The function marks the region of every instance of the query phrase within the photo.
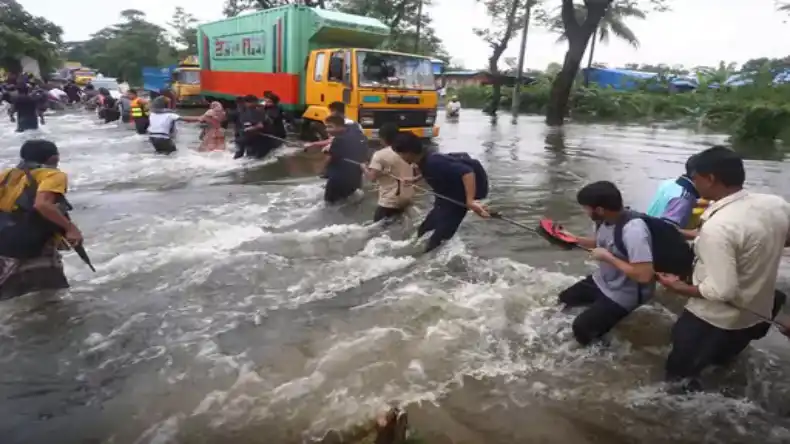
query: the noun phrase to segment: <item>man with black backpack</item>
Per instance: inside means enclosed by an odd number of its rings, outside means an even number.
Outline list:
[[[595,238],[577,237],[579,246],[591,249],[592,257],[600,262],[599,268],[591,275],[560,293],[559,300],[568,306],[590,306],[573,321],[573,332],[576,339],[581,345],[587,345],[604,335],[629,314],[652,297],[655,290],[655,272],[670,269],[680,275],[689,275],[693,262],[693,253],[682,235],[672,223],[631,211],[624,207],[621,193],[612,182],[602,181],[587,185],[578,192],[577,201],[597,226]]]
[[[404,132],[397,136],[392,148],[408,163],[417,165],[424,179],[433,190],[436,196],[433,207],[418,229],[418,238],[428,232],[433,231],[425,252],[432,251],[446,241],[453,237],[469,210],[485,218],[491,217],[485,207],[477,201],[488,196],[488,180],[486,172],[480,162],[465,153],[426,153],[421,140],[415,134]]]

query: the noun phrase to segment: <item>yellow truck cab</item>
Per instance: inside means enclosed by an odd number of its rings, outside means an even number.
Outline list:
[[[390,28],[377,19],[299,5],[286,5],[205,24],[198,26],[198,43],[203,95],[209,100],[223,100],[230,103],[237,97],[250,94],[261,97],[264,91],[271,91],[280,98],[280,106],[295,120],[301,120],[301,137],[310,140],[329,114],[328,105],[336,101],[345,103],[347,117],[360,123],[366,135],[375,139],[382,125],[388,122],[397,123],[401,129],[425,138],[438,137],[439,129],[435,124],[438,100],[431,60],[427,57],[373,49],[385,42],[390,34]]]
[[[177,105],[181,106],[198,105],[205,105],[205,100],[201,94],[200,73],[200,66],[198,56],[189,56],[184,59],[176,68],[173,72],[172,79],[171,88],[177,99]]]
[[[439,129],[435,124],[438,101],[430,58],[393,52],[353,48],[335,48],[311,51],[307,65],[305,95],[307,106],[303,118],[321,123],[328,115],[328,104],[337,101],[345,103],[347,117],[358,122],[368,137],[377,138],[379,128],[386,123],[395,123],[404,131],[409,131],[422,138],[438,137]]]

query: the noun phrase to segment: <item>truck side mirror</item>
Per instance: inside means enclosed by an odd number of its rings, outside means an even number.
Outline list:
[[[342,81],[343,77],[343,63],[344,63],[342,58],[332,57],[334,58],[330,58],[329,71],[328,76],[329,80],[338,81]]]

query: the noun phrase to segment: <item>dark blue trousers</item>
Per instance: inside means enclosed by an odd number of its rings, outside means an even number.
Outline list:
[[[427,216],[418,229],[418,238],[430,231],[433,231],[426,249],[426,252],[432,251],[441,245],[444,241],[448,240],[454,236],[468,211],[465,207],[443,202],[442,203],[436,202]]]

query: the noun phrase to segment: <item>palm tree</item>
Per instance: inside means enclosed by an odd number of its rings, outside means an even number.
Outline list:
[[[593,63],[596,41],[597,40],[603,43],[607,43],[612,35],[620,39],[625,41],[635,48],[639,47],[640,43],[634,32],[625,23],[626,19],[638,19],[643,20],[647,17],[644,12],[635,6],[614,4],[608,8],[606,13],[593,33],[591,37],[590,47],[587,68],[591,68]],[[561,33],[558,42],[566,40],[561,15],[557,15],[551,19],[551,24],[550,29]],[[575,10],[577,17],[577,22],[582,23],[586,15],[586,9],[584,5],[576,5]],[[585,86],[588,82],[587,75],[585,77]]]
[[[777,8],[778,11],[786,12],[790,13],[790,3],[782,3],[784,4],[780,4]]]

